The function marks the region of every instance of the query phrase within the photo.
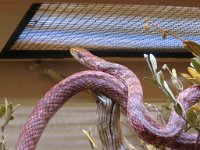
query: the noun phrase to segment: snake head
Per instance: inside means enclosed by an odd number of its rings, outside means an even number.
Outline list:
[[[85,58],[85,54],[86,54],[89,52],[85,49],[80,47],[74,47],[70,49],[70,52],[73,57],[77,60],[81,60],[84,56]]]

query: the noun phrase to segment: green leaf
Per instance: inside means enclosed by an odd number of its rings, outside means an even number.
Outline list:
[[[155,74],[153,70],[152,66],[149,60],[149,56],[146,54],[144,54],[144,57],[147,63],[150,70],[153,75]]]
[[[168,100],[167,103],[166,102],[163,106],[162,104],[162,115],[165,121],[167,122],[171,113],[172,108],[174,105],[174,104],[169,102]]]
[[[55,81],[58,82],[64,79],[65,78],[67,77],[61,73],[58,72],[52,69],[44,69],[44,74],[45,74]]]
[[[178,115],[183,116],[183,111],[184,111],[180,103],[176,103],[174,106],[174,109]]]
[[[142,146],[146,144],[143,140],[140,139],[140,145]]]
[[[180,80],[178,79],[177,74],[175,68],[173,68],[172,71],[171,79],[172,83],[176,89],[182,91],[183,90],[183,86]]]
[[[4,105],[2,103],[0,106],[0,118],[5,114],[6,110]]]
[[[162,108],[163,108],[167,109],[171,111],[173,106],[173,103],[172,103],[168,101],[163,105],[162,104]]]
[[[191,75],[192,77],[200,80],[200,75],[194,68],[188,67],[188,71]]]
[[[146,54],[144,54],[144,58],[147,59],[148,59],[148,55]]]
[[[143,80],[146,81],[146,82],[151,84],[152,85],[157,86],[158,84],[157,80],[153,79],[155,78],[144,77]]]
[[[156,74],[157,66],[157,62],[155,57],[151,54],[150,55],[150,60],[152,68],[154,73]]]
[[[187,79],[189,78],[193,78],[191,76],[185,73],[180,73],[180,75]]]
[[[200,59],[196,57],[194,58],[192,58],[192,64],[195,69],[199,74],[200,72]]]
[[[200,128],[200,117],[199,119],[200,115],[198,115],[197,118],[196,123],[198,128]]]
[[[168,95],[173,102],[176,102],[176,99],[173,93],[169,87],[166,81],[164,81],[163,85],[168,94]]]
[[[196,80],[198,79],[193,78],[189,75],[184,73],[181,73],[181,77],[182,76],[188,80],[189,81],[193,83],[194,84],[200,85],[200,81]]]
[[[200,113],[200,105],[198,104],[196,105],[195,105],[189,108],[186,112],[186,118],[193,126],[198,127],[199,127],[197,123],[197,119]]]
[[[194,68],[188,67],[188,71],[191,75],[194,79],[195,77],[195,81],[197,84],[200,83],[200,75]]]
[[[164,76],[162,71],[160,69],[159,73],[158,71],[156,75],[158,83],[162,86],[163,86],[164,82]]]
[[[187,40],[189,41],[184,41],[183,44],[185,48],[186,48],[196,56],[200,56],[200,45],[197,43],[193,41]]]
[[[5,98],[5,105],[6,113],[4,114],[6,114],[5,118],[5,122],[4,122],[3,126],[6,126],[11,119],[12,117],[13,104],[9,103],[8,102]]]
[[[146,149],[149,150],[156,150],[156,147],[152,146],[154,145],[146,144]]]
[[[177,74],[175,68],[173,68],[172,71],[172,77],[176,79],[177,79]]]
[[[162,115],[165,121],[167,122],[169,118],[169,116],[171,113],[171,109],[166,108],[168,107],[162,106]]]
[[[198,79],[192,78],[188,78],[188,80],[194,84],[200,85],[200,81],[196,80]]]
[[[165,64],[162,66],[162,70],[163,68],[164,70],[168,68],[167,64]]]

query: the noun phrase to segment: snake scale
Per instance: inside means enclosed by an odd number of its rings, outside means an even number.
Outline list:
[[[153,118],[143,104],[143,91],[139,80],[133,72],[124,66],[114,63],[108,62],[98,57],[93,55],[85,49],[76,47],[78,48],[71,48],[70,52],[75,59],[92,70],[84,71],[73,74],[60,82],[50,89],[34,108],[23,127],[20,136],[16,145],[16,150],[32,150],[36,149],[37,144],[43,132],[49,121],[60,107],[71,97],[81,91],[87,89],[100,93],[110,98],[118,103],[127,114],[128,120],[131,127],[138,135],[142,139],[147,142],[156,146],[162,145],[168,147],[176,149],[187,150],[194,149],[197,136],[196,134],[190,134],[183,132],[183,128],[186,122],[173,111],[167,124],[168,125],[163,125]],[[200,86],[193,85],[180,93],[177,99],[182,105],[186,109],[199,102],[200,96]]]

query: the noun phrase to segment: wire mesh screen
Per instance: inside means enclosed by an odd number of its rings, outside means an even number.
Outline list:
[[[163,40],[159,31],[153,28],[147,31],[143,29],[145,23],[144,18],[148,19],[155,24],[165,29],[168,29],[184,39],[200,42],[200,8],[196,7],[159,6],[146,5],[102,4],[93,4],[58,3],[54,4],[42,4],[36,12],[33,17],[19,36],[14,44],[10,49],[13,50],[68,50],[70,47],[79,46],[91,49],[125,49],[142,50],[140,49],[151,50],[170,49],[174,51],[182,51],[182,42],[170,36]]]

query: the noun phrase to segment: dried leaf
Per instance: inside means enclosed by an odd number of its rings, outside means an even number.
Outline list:
[[[39,70],[41,67],[41,63],[34,63],[29,65],[29,70]]]
[[[200,45],[197,43],[193,41],[187,40],[189,41],[184,41],[183,44],[185,48],[186,48],[195,55],[198,56],[200,56]]]
[[[168,35],[168,31],[167,30],[163,30],[162,34],[162,38],[165,39],[166,39],[167,35]]]
[[[144,22],[146,22],[150,19],[145,18],[144,17]]]
[[[144,25],[144,30],[146,31],[150,29],[150,26],[147,24]]]
[[[66,76],[61,73],[58,72],[52,69],[44,69],[44,74],[48,75],[50,78],[57,82],[58,82],[64,79]]]
[[[98,146],[96,145],[96,141],[95,140],[91,134],[91,131],[83,130],[82,129],[83,132],[88,138],[92,148],[94,149],[92,150],[98,150]]]

